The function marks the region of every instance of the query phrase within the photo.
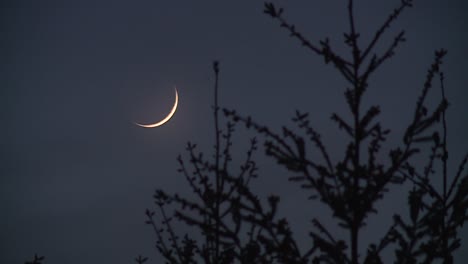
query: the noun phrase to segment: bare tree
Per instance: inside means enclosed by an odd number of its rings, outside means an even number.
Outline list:
[[[282,9],[269,2],[265,3],[264,12],[272,18],[306,49],[324,59],[326,64],[331,64],[349,85],[344,94],[352,118],[348,120],[334,112],[331,117],[348,140],[342,160],[332,160],[317,130],[311,126],[307,113],[296,112],[293,121],[302,133],[295,132],[294,128],[284,126],[281,132],[276,132],[246,116],[240,115],[235,110],[223,109],[227,122],[225,130],[220,129],[218,94],[219,65],[216,61],[213,66],[215,75],[214,106],[215,145],[213,158],[205,158],[191,142],[187,146],[189,169],[183,158],[179,156],[180,172],[184,175],[197,199],[192,199],[158,190],[154,196],[162,223],[155,223],[155,211],[147,210],[148,223],[153,227],[157,238],[157,247],[168,263],[383,263],[381,255],[384,250],[394,250],[395,263],[432,263],[440,260],[444,263],[453,263],[453,252],[461,246],[456,233],[467,219],[468,197],[468,174],[465,168],[468,156],[464,157],[455,173],[449,171],[448,162],[446,109],[449,105],[445,96],[444,77],[441,69],[442,61],[447,52],[443,49],[436,51],[434,61],[429,68],[420,96],[416,101],[412,120],[407,126],[399,146],[392,148],[388,155],[379,153],[390,132],[379,119],[380,109],[378,105],[363,108],[363,96],[369,88],[368,79],[393,55],[405,38],[404,30],[397,34],[382,53],[377,52],[375,47],[382,42],[382,37],[404,11],[412,6],[413,0],[402,0],[376,31],[368,44],[362,44],[354,16],[354,0],[347,0],[349,25],[344,41],[349,49],[349,54],[337,54],[327,38],[316,43],[309,40],[287,20]],[[337,238],[317,219],[312,219],[314,229],[310,230],[311,246],[305,250],[300,249],[286,219],[277,217],[278,196],[271,196],[263,201],[249,187],[250,180],[257,177],[257,167],[252,157],[258,142],[254,139],[238,172],[231,167],[232,136],[235,126],[240,122],[263,138],[266,155],[272,157],[278,164],[297,175],[289,178],[313,199],[317,199],[330,208],[338,228],[345,229],[349,237]],[[408,213],[401,216],[396,214],[385,235],[368,247],[365,255],[361,255],[360,234],[370,215],[378,213],[376,202],[385,198],[390,186],[412,185],[408,195]],[[198,238],[186,235],[181,239],[175,232],[173,221],[184,222],[200,232]],[[434,92],[435,86],[439,87],[440,101],[432,110],[426,101],[429,92]],[[414,157],[429,154],[427,162],[422,168],[413,162]],[[322,159],[312,159],[307,154],[309,149],[317,149]],[[435,186],[440,178],[443,185],[442,191]],[[166,210],[174,205],[174,215]]]
[[[369,264],[384,263],[382,256],[384,251],[393,251],[395,263],[453,263],[453,254],[462,244],[457,232],[468,219],[468,172],[465,168],[468,161],[467,152],[454,172],[448,165],[447,129],[446,112],[448,103],[445,92],[442,64],[447,51],[443,49],[435,51],[433,63],[429,67],[420,95],[415,101],[415,108],[398,145],[385,154],[381,151],[391,131],[380,118],[381,109],[377,103],[364,108],[363,97],[370,88],[369,79],[387,61],[393,56],[405,38],[405,32],[400,30],[380,53],[375,47],[382,42],[382,38],[404,11],[413,5],[414,0],[400,0],[395,8],[372,35],[371,39],[366,43],[360,39],[360,32],[355,23],[354,0],[347,0],[348,28],[344,34],[344,42],[349,50],[347,54],[336,53],[329,40],[311,41],[288,20],[283,9],[270,2],[264,3],[264,12],[275,21],[308,51],[324,59],[326,64],[331,64],[347,83],[344,95],[350,118],[344,118],[342,114],[332,112],[331,119],[346,139],[342,158],[333,159],[316,128],[312,127],[308,114],[297,111],[292,120],[295,127],[282,126],[282,131],[277,131],[233,110],[219,108],[219,64],[216,60],[212,65],[215,78],[213,99],[214,147],[212,156],[204,156],[195,143],[187,143],[186,156],[178,156],[179,172],[184,176],[193,196],[187,197],[158,190],[154,193],[155,209],[146,209],[146,223],[153,228],[156,238],[156,247],[167,263],[176,264],[204,263],[208,264],[241,263],[332,263]],[[344,230],[347,236],[337,237],[318,219],[312,218],[313,229],[308,231],[311,241],[310,245],[299,245],[287,218],[278,216],[279,196],[259,197],[251,187],[251,182],[259,177],[254,155],[258,147],[256,138],[251,139],[243,161],[233,161],[233,135],[241,124],[263,139],[265,154],[293,175],[287,178],[313,200],[318,200],[329,208],[335,221],[335,226]],[[385,198],[391,186],[411,188],[407,194],[407,211],[395,215],[384,236],[367,246],[361,245],[360,235],[370,216],[378,214],[377,202]],[[430,92],[439,94],[439,102],[434,106],[428,105],[427,98]],[[190,227],[190,233],[180,235],[181,223]],[[25,263],[40,264],[45,258],[35,255],[33,260]],[[134,262],[141,264],[149,260],[139,255]],[[310,150],[318,151],[320,158],[310,158]],[[428,156],[424,165],[414,161]]]

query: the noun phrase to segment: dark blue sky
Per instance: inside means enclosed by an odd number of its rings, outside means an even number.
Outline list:
[[[257,121],[275,127],[289,123],[295,109],[307,111],[335,155],[339,155],[344,141],[329,120],[332,111],[345,112],[343,96],[344,82],[331,66],[325,66],[322,59],[303,48],[263,12],[263,1],[156,1],[90,1],[1,1],[0,121],[0,207],[2,214],[0,221],[0,263],[21,263],[37,252],[47,257],[47,263],[130,263],[134,256],[141,254],[157,260],[153,233],[144,223],[144,209],[152,205],[151,197],[155,188],[185,192],[184,179],[177,172],[176,155],[183,152],[187,140],[195,141],[208,153],[214,143],[211,111],[213,80],[211,64],[215,58],[221,61],[220,90],[221,104],[253,116]],[[458,164],[468,148],[467,70],[468,46],[468,4],[464,0],[416,1],[415,8],[408,10],[389,32],[388,40],[401,29],[406,29],[407,39],[395,56],[375,74],[366,100],[381,104],[384,122],[395,131],[393,140],[400,139],[404,123],[409,121],[434,50],[443,47],[449,51],[445,64],[447,96],[451,104],[448,113],[451,166]],[[286,9],[286,15],[313,43],[328,36],[338,51],[344,51],[341,33],[347,29],[344,1],[298,1],[294,3],[279,1]],[[298,194],[296,186],[284,187],[286,171],[279,170],[259,152],[261,190],[267,193],[281,191],[283,212],[297,221],[297,231],[308,227],[307,219],[319,206],[306,210],[290,210],[305,196]],[[399,1],[377,1],[363,0],[356,3],[358,27],[365,42]],[[376,223],[385,223],[406,198],[382,202],[382,217],[374,217],[366,233],[382,232]],[[179,108],[168,124],[155,129],[143,129],[131,123],[158,121],[170,111],[174,98],[174,84],[179,90]],[[249,133],[239,129],[235,147],[241,153],[246,149]],[[468,228],[461,231],[465,240],[456,260],[468,259]],[[389,197],[400,197],[398,192]]]

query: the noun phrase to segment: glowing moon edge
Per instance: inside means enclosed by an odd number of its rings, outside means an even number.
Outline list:
[[[175,102],[170,112],[165,118],[160,121],[156,123],[150,124],[146,124],[134,123],[137,125],[144,128],[152,128],[160,126],[164,124],[171,119],[175,112],[176,112],[178,104],[178,94],[176,86],[175,89]]]

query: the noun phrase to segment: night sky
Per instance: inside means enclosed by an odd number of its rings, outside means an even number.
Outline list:
[[[139,253],[158,263],[159,256],[154,247],[155,238],[150,227],[145,225],[144,209],[152,206],[152,195],[156,187],[183,194],[187,189],[183,176],[177,173],[176,156],[183,151],[188,140],[196,142],[209,157],[214,145],[212,115],[214,77],[211,64],[213,60],[220,60],[220,105],[248,114],[260,123],[276,128],[289,123],[296,109],[309,112],[314,126],[321,132],[333,155],[338,156],[345,141],[330,120],[331,111],[346,112],[343,99],[344,81],[332,66],[324,64],[323,59],[303,48],[263,12],[263,1],[208,1],[108,0],[44,1],[1,1],[0,96],[0,211],[0,263],[22,263],[37,253],[46,256],[46,263],[130,263]],[[399,30],[406,29],[407,40],[392,59],[379,70],[371,80],[365,104],[376,103],[381,105],[383,123],[394,132],[389,143],[400,141],[404,125],[409,123],[435,49],[446,48],[449,52],[444,62],[447,96],[451,104],[448,111],[451,175],[468,149],[468,63],[468,3],[463,0],[426,0],[416,2],[391,29],[384,40],[390,41]],[[336,51],[345,51],[342,32],[348,30],[345,1],[278,1],[286,10],[286,18],[314,43],[328,36]],[[309,215],[330,213],[320,206],[292,210],[306,196],[294,185],[285,185],[287,171],[280,169],[260,151],[256,155],[260,164],[260,178],[256,181],[261,193],[282,193],[281,213],[292,218],[297,234],[309,227]],[[363,0],[356,3],[357,26],[365,43],[399,1],[377,1]],[[383,216],[373,216],[364,234],[364,241],[374,233],[383,234],[392,214],[406,204],[403,192],[395,190],[379,208]],[[152,129],[137,127],[132,122],[150,123],[162,119],[170,110],[174,101],[174,85],[179,90],[179,107],[172,119],[165,125]],[[235,158],[245,153],[252,132],[239,127],[235,139]],[[468,259],[468,227],[462,230],[463,244],[456,257],[456,264]],[[438,99],[439,89],[434,89],[432,99]]]

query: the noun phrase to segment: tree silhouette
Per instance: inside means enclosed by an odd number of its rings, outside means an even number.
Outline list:
[[[26,261],[25,264],[42,264],[45,258],[44,256],[39,256],[36,254],[35,253],[33,260],[31,261]]]
[[[363,96],[369,88],[368,79],[390,58],[405,39],[404,30],[397,34],[382,53],[376,52],[376,45],[382,43],[382,37],[403,12],[414,3],[410,0],[402,0],[374,34],[369,43],[362,44],[355,24],[353,0],[348,0],[349,29],[344,35],[349,55],[339,54],[334,51],[328,39],[313,44],[285,18],[283,9],[266,1],[264,12],[275,20],[308,50],[323,58],[326,64],[331,64],[346,81],[348,86],[344,93],[346,103],[352,118],[347,119],[334,112],[331,117],[348,140],[342,160],[332,160],[317,130],[312,127],[307,114],[297,111],[293,121],[302,134],[286,126],[278,133],[246,116],[240,115],[235,110],[223,109],[227,122],[225,130],[220,129],[218,94],[219,64],[215,61],[213,68],[215,74],[214,109],[215,144],[213,157],[207,158],[190,142],[187,146],[189,168],[183,158],[178,157],[179,170],[185,177],[195,197],[186,197],[157,190],[154,197],[162,221],[157,224],[154,218],[156,211],[146,210],[147,223],[153,227],[157,238],[157,248],[168,263],[383,263],[381,255],[384,250],[394,250],[395,263],[431,263],[438,261],[453,263],[453,252],[459,248],[461,243],[456,233],[467,219],[468,197],[468,174],[464,169],[468,159],[466,154],[454,175],[449,173],[448,164],[446,109],[449,105],[445,96],[444,77],[441,67],[446,51],[442,49],[435,52],[435,59],[429,69],[411,121],[407,126],[400,145],[391,149],[387,155],[380,152],[390,132],[379,120],[380,109],[378,105],[363,108]],[[288,178],[314,199],[318,199],[330,209],[338,227],[349,233],[349,238],[337,238],[317,219],[312,219],[314,229],[309,231],[312,243],[306,250],[301,250],[291,230],[287,219],[276,216],[280,196],[273,195],[262,201],[248,184],[256,177],[257,166],[252,157],[258,142],[254,139],[238,172],[231,166],[232,137],[236,124],[244,124],[247,129],[253,129],[264,141],[265,154],[296,176]],[[385,235],[379,240],[371,244],[363,256],[359,236],[370,215],[378,213],[376,202],[385,198],[390,186],[413,186],[408,193],[408,217],[396,214]],[[441,95],[439,104],[431,110],[425,99],[433,89],[438,78]],[[191,237],[187,234],[180,238],[176,233],[174,221],[183,223],[200,232],[198,236]],[[414,159],[429,154],[426,166],[420,167]],[[309,149],[319,150],[322,159],[313,159],[308,156]],[[441,177],[443,185],[442,191],[435,186]],[[174,208],[173,215],[167,211]]]
[[[468,173],[465,167],[468,161],[467,153],[454,173],[448,166],[447,127],[446,114],[448,102],[445,96],[444,77],[441,67],[446,51],[442,49],[435,52],[434,61],[430,66],[420,95],[416,101],[412,119],[407,126],[398,146],[392,147],[388,154],[381,152],[390,131],[380,120],[380,107],[375,104],[365,109],[362,96],[370,89],[369,78],[390,58],[405,39],[404,31],[399,32],[380,54],[375,47],[382,42],[382,37],[405,10],[413,5],[413,0],[402,0],[376,31],[368,43],[362,44],[359,30],[355,25],[353,0],[347,0],[349,28],[343,37],[350,54],[337,54],[327,38],[316,43],[309,40],[287,20],[282,9],[269,2],[264,4],[264,12],[273,19],[307,50],[324,59],[325,63],[332,65],[348,84],[344,94],[351,118],[344,118],[342,114],[332,112],[331,119],[347,140],[341,159],[333,160],[318,130],[312,127],[308,114],[297,111],[293,119],[295,128],[285,126],[278,132],[231,109],[222,109],[224,115],[220,116],[218,97],[220,71],[218,62],[212,63],[215,77],[213,114],[215,135],[213,155],[206,157],[194,143],[189,142],[186,147],[187,155],[178,157],[179,172],[184,176],[192,192],[192,196],[187,197],[158,190],[154,193],[155,209],[146,209],[146,223],[153,228],[156,238],[156,247],[167,263],[201,263],[212,264],[235,263],[330,263],[370,264],[383,263],[383,251],[394,251],[394,263],[453,263],[453,253],[462,245],[457,233],[468,218]],[[279,196],[259,197],[250,184],[258,178],[254,155],[258,147],[256,138],[252,138],[243,161],[233,160],[233,135],[241,124],[252,131],[264,142],[265,153],[293,175],[288,179],[310,196],[310,200],[318,200],[331,210],[335,225],[348,233],[347,237],[335,237],[319,219],[312,218],[313,229],[307,231],[311,239],[310,245],[300,245],[292,231],[287,218],[278,216]],[[391,186],[411,188],[407,194],[407,213],[395,214],[383,237],[363,248],[360,235],[370,216],[379,213],[376,203],[385,198]],[[426,103],[429,92],[434,92],[436,85],[440,91],[440,102],[432,108]],[[181,224],[188,225],[190,233],[180,235]],[[45,258],[36,256],[28,263],[41,264]],[[149,258],[137,256],[135,263],[146,263]],[[320,159],[309,157],[310,150],[318,151]],[[414,160],[429,156],[423,166]],[[437,181],[443,181],[440,189]]]

